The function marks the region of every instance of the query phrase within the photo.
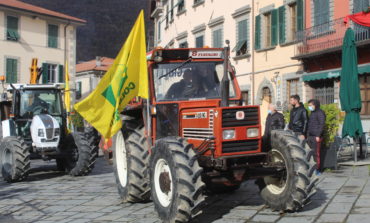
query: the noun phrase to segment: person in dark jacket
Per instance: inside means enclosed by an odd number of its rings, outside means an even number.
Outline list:
[[[311,114],[309,118],[307,132],[307,142],[310,147],[314,152],[315,156],[315,160],[317,164],[317,169],[320,169],[320,151],[323,139],[323,135],[324,131],[326,116],[323,110],[320,109],[320,104],[319,100],[313,99],[311,99],[308,103]]]
[[[263,139],[263,149],[264,151],[268,151],[271,150],[271,131],[274,130],[280,129],[284,129],[285,125],[285,123],[284,116],[276,110],[276,106],[272,104],[270,104],[268,110],[268,114],[265,125],[265,129]]]
[[[302,142],[305,138],[307,128],[308,118],[307,111],[304,106],[300,101],[300,97],[297,95],[292,95],[290,98],[290,103],[293,107],[293,108],[290,113],[290,121],[288,127],[291,130],[298,136]]]
[[[184,72],[182,80],[171,85],[171,86],[167,92],[166,96],[164,97],[167,99],[178,99],[188,96],[186,95],[189,90],[193,88],[192,83],[193,76],[192,71],[188,69]]]

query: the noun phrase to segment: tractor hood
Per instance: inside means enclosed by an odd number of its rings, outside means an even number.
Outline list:
[[[41,114],[33,117],[31,127],[31,134],[34,146],[37,148],[54,148],[58,147],[59,142],[60,138],[60,126],[57,120],[51,116],[46,114]]]

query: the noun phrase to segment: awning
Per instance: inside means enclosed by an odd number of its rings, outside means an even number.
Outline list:
[[[318,80],[335,78],[339,78],[340,76],[341,69],[331,69],[333,70],[328,70],[324,71],[309,73],[305,74],[302,78],[304,82],[314,81]],[[358,70],[359,74],[370,73],[370,64],[363,64],[358,66]]]

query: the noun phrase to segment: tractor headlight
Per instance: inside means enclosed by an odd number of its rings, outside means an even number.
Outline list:
[[[60,134],[60,128],[56,128],[54,131],[54,135],[57,136],[61,135]]]
[[[234,139],[235,137],[235,130],[223,130],[223,139],[225,140]]]
[[[41,137],[45,137],[44,130],[42,129],[38,129],[38,136]]]
[[[247,129],[247,137],[250,138],[254,138],[259,136],[259,129],[257,128],[251,128]]]

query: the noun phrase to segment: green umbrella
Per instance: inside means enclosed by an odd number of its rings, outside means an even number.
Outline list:
[[[340,88],[340,96],[341,106],[342,110],[346,112],[345,118],[342,131],[342,137],[348,136],[353,137],[358,137],[362,136],[363,131],[359,113],[362,107],[360,91],[358,79],[358,66],[357,53],[354,33],[352,29],[348,28],[345,34],[342,49],[342,66]]]

